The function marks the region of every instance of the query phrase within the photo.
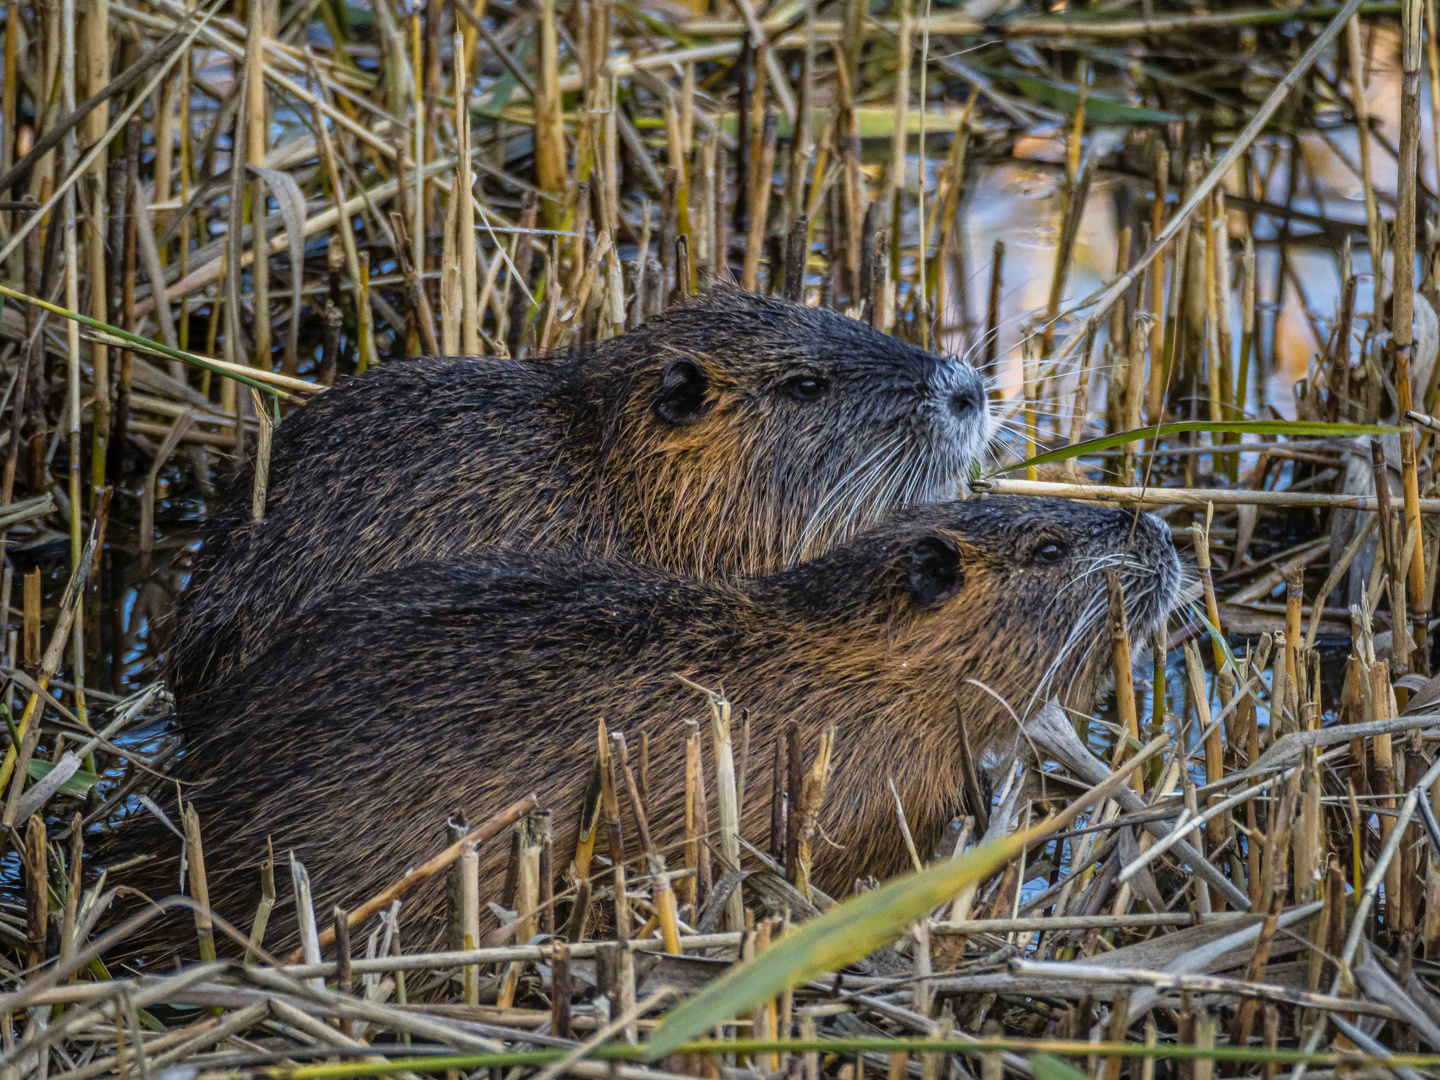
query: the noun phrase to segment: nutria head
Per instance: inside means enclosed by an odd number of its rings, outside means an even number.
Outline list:
[[[1015,724],[1053,696],[1069,707],[1088,711],[1110,675],[1106,571],[1116,571],[1123,590],[1132,642],[1143,644],[1177,600],[1184,575],[1167,526],[1152,515],[1058,499],[997,497],[911,508],[898,513],[874,531],[818,559],[770,580],[820,628],[814,647],[842,671],[869,655],[907,685],[903,705],[895,698],[896,723],[907,708],[912,716],[949,717],[946,703],[958,699],[971,739],[978,744],[1015,732]]]
[[[982,377],[966,362],[925,352],[828,309],[807,307],[722,287],[649,323],[635,339],[619,338],[616,352],[635,364],[631,378],[616,381],[613,370],[595,369],[594,376],[607,380],[606,479],[625,488],[622,524],[636,558],[703,576],[763,573],[800,562],[874,524],[895,505],[932,502],[962,495],[967,472],[990,438],[988,401]]]

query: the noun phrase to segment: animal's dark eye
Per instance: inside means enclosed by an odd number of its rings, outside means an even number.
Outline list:
[[[1033,557],[1036,562],[1042,564],[1054,564],[1060,562],[1068,553],[1068,549],[1063,543],[1051,540],[1043,542],[1033,551]]]
[[[824,378],[813,375],[803,375],[791,378],[783,384],[782,389],[790,397],[801,402],[812,402],[819,399],[828,388],[828,383]]]

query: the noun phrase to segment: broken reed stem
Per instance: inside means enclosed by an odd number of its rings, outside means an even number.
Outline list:
[[[736,776],[731,734],[730,703],[723,693],[705,691],[711,714],[711,729],[716,775],[719,850],[729,866],[740,867],[739,825],[740,809],[737,798]],[[726,902],[726,919],[729,929],[738,930],[744,926],[744,908],[741,893],[736,888]]]
[[[628,761],[628,753],[623,735],[616,733],[611,736],[612,748],[622,774],[640,838],[648,875],[651,880],[652,901],[666,947],[667,952],[679,954],[680,950],[677,904],[663,857],[658,851],[651,835],[641,791]]]
[[[809,897],[813,858],[813,847],[820,809],[823,803],[830,775],[836,732],[832,725],[820,734],[815,758],[802,783],[797,807],[798,825],[797,866],[794,883],[802,896]]]
[[[493,838],[523,815],[536,808],[537,801],[534,795],[527,795],[492,816],[460,840],[412,871],[407,873],[385,889],[350,911],[347,922],[352,929],[389,907],[394,901],[402,898],[425,881],[449,867],[462,855],[466,841],[478,845]],[[318,937],[321,948],[333,942],[333,930],[327,930]],[[291,957],[291,962],[298,962],[299,955]]]
[[[185,850],[189,876],[190,891],[198,906],[194,914],[199,952],[202,962],[212,962],[216,956],[212,921],[209,912],[210,903],[201,838],[199,817],[193,805],[187,804],[182,813],[182,818],[185,836]]]

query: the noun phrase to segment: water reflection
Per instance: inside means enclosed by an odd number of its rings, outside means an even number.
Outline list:
[[[1375,304],[1365,222],[1358,130],[1336,111],[1328,128],[1295,137],[1269,136],[1254,143],[1246,191],[1239,170],[1226,183],[1232,283],[1238,290],[1240,253],[1248,219],[1257,249],[1259,344],[1268,378],[1263,399],[1286,416],[1294,416],[1290,387],[1305,374],[1309,361],[1333,326],[1340,298],[1339,252],[1345,228],[1320,228],[1298,216],[1286,230],[1281,215],[1245,208],[1240,198],[1275,208],[1289,204],[1295,212],[1351,225],[1354,270],[1358,277],[1357,320],[1363,325]],[[1065,149],[1063,132],[1030,134],[1016,142],[1015,161],[987,169],[974,179],[964,230],[969,256],[965,301],[972,322],[982,331],[995,241],[1006,243],[1000,315],[998,384],[1009,397],[1019,393],[1019,342],[1043,320],[1055,266]],[[1061,310],[1083,299],[1114,277],[1119,229],[1128,224],[1135,228],[1134,254],[1139,252],[1141,222],[1149,220],[1150,183],[1101,171],[1089,187]],[[1397,34],[1385,27],[1367,28],[1369,55],[1365,93],[1372,119],[1371,170],[1381,218],[1393,218],[1401,77]],[[1436,190],[1435,131],[1428,94],[1421,97],[1421,181],[1430,194]],[[1239,349],[1241,309],[1238,294],[1229,298],[1233,346]],[[1093,130],[1086,137],[1124,142],[1124,134]],[[962,299],[951,295],[949,318],[958,327]],[[965,336],[956,331],[947,340],[951,349],[964,348]],[[1291,193],[1291,154],[1297,147],[1300,161]],[[1288,271],[1281,276],[1280,245],[1284,238]],[[1174,210],[1177,185],[1172,181],[1170,206]],[[1250,401],[1258,400],[1259,387],[1251,384]],[[1388,257],[1384,276],[1392,275]]]

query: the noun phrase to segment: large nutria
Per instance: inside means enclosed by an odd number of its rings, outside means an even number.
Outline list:
[[[858,876],[891,876],[908,866],[889,783],[892,778],[919,851],[932,851],[958,807],[963,786],[961,725],[974,754],[1016,735],[1018,721],[1053,695],[1064,705],[1088,711],[1110,668],[1105,570],[1120,574],[1135,640],[1144,640],[1176,599],[1182,571],[1167,528],[1148,515],[1061,500],[996,497],[904,509],[885,525],[798,567],[762,579],[701,581],[619,561],[497,553],[387,571],[327,598],[284,626],[247,666],[191,703],[205,731],[177,769],[202,822],[210,897],[222,915],[247,928],[259,896],[258,865],[271,838],[276,856],[294,850],[310,871],[318,912],[359,903],[443,846],[443,823],[457,810],[477,822],[531,790],[555,814],[557,871],[574,850],[577,815],[594,757],[597,722],[650,731],[651,829],[658,847],[671,850],[683,833],[684,719],[706,717],[705,702],[675,676],[723,691],[751,717],[754,744],[768,749],[787,721],[796,721],[809,744],[828,725],[835,725],[834,772],[821,816],[814,881],[831,894],[847,893]],[[442,946],[443,890],[426,885],[406,902],[407,948]],[[152,895],[173,892],[178,878],[174,834],[144,823],[131,826],[135,847],[163,854],[142,882]],[[747,786],[741,832],[752,840],[764,835],[770,792],[758,781]],[[490,900],[503,873],[506,844],[493,842],[483,850],[482,887]],[[294,913],[287,894],[270,923],[272,948],[293,944]]]
[[[250,476],[244,471],[209,523],[172,644],[171,683],[181,701],[266,642],[277,622],[351,579],[408,562],[467,554],[498,544],[553,547],[578,543],[597,555],[621,555],[695,578],[774,573],[874,525],[893,505],[954,499],[990,434],[984,381],[968,363],[922,351],[836,313],[722,287],[619,338],[567,357],[520,361],[485,358],[429,358],[387,365],[326,393],[286,419],[274,440],[265,519],[251,521]]]

